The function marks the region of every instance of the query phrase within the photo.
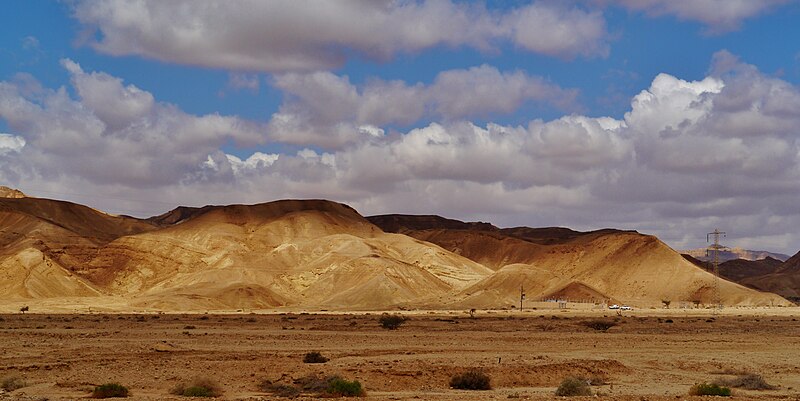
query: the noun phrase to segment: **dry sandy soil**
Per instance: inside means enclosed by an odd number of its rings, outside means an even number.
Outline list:
[[[136,400],[181,399],[168,393],[176,384],[199,377],[212,378],[224,391],[223,399],[276,399],[258,388],[264,380],[287,383],[311,373],[336,374],[362,382],[368,392],[366,399],[395,400],[553,400],[555,387],[566,375],[601,376],[608,384],[592,387],[605,400],[668,400],[703,399],[685,395],[692,384],[725,376],[721,372],[745,371],[758,373],[778,389],[765,391],[734,390],[734,399],[800,400],[800,308],[764,308],[760,309],[727,309],[715,315],[706,310],[640,310],[619,316],[608,311],[478,311],[474,319],[464,312],[417,312],[397,331],[382,330],[377,321],[379,314],[297,313],[208,315],[204,314],[12,314],[0,315],[0,378],[19,375],[29,386],[0,395],[0,399],[59,400],[87,398],[93,385],[116,381],[129,386]],[[476,366],[491,375],[494,391],[464,391],[449,389],[448,380],[455,373]],[[331,358],[326,364],[303,364],[304,353],[316,350]],[[614,321],[617,325],[602,333],[586,326],[585,322],[595,319]]]

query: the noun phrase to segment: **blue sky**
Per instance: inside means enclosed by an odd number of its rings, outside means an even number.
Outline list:
[[[325,198],[348,203],[363,213],[434,213],[461,219],[491,221],[499,225],[562,226],[585,230],[612,226],[652,233],[676,247],[704,246],[705,233],[718,227],[730,233],[730,244],[793,253],[800,247],[800,127],[800,1],[675,1],[657,0],[528,1],[476,3],[444,1],[342,2],[140,2],[78,0],[66,2],[29,1],[7,5],[0,22],[0,182],[37,196],[67,199],[113,212],[145,216],[161,213],[179,204],[250,203],[286,198]]]

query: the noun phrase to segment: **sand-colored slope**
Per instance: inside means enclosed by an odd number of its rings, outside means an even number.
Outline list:
[[[611,235],[600,235],[582,244],[557,246],[535,262],[538,267],[556,271],[565,276],[588,285],[600,292],[623,302],[644,306],[656,306],[660,300],[685,301],[698,300],[705,304],[714,303],[713,289],[714,285],[714,276],[688,262],[679,254],[654,237],[633,233],[618,233]],[[727,305],[747,304],[753,305],[788,304],[785,300],[773,294],[761,293],[725,280],[720,280],[720,294],[723,303]]]
[[[490,277],[461,292],[463,299],[455,301],[461,306],[472,302],[480,306],[491,304],[498,306],[513,304],[518,301],[520,284],[524,284],[529,298],[541,298],[578,287],[590,288],[584,295],[588,300],[604,295],[610,300],[642,306],[658,306],[661,300],[714,303],[714,277],[686,260],[655,237],[617,230],[602,230],[584,233],[562,228],[535,229],[523,227],[504,229],[479,224],[461,223],[445,219],[445,227],[436,227],[437,220],[428,216],[402,216],[392,215],[369,218],[384,228],[399,231],[436,244],[497,270],[496,277]],[[731,305],[757,305],[786,304],[787,301],[771,294],[765,294],[722,280],[720,285],[723,304]]]
[[[757,276],[749,277],[742,280],[743,284],[760,290],[773,292],[790,299],[796,302],[800,302],[800,251],[781,265],[773,272]]]
[[[260,205],[201,208],[185,214],[161,230],[121,238],[105,246],[83,273],[112,292],[128,296],[137,305],[179,307],[174,299],[182,299],[179,306],[185,309],[242,308],[290,306],[335,309],[374,309],[403,304],[423,298],[434,298],[465,287],[489,275],[491,271],[483,266],[433,245],[402,235],[384,233],[347,206],[327,201],[281,201]]]
[[[3,299],[34,299],[64,297],[84,297],[101,295],[101,293],[95,286],[64,268],[35,248],[28,248],[20,251],[10,257],[6,257],[0,260],[0,293]]]

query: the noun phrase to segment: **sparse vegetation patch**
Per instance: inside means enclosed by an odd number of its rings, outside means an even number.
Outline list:
[[[92,393],[92,398],[123,398],[129,396],[129,392],[128,388],[120,384],[116,383],[108,383],[95,387]]]
[[[306,353],[303,359],[303,362],[311,364],[316,363],[326,363],[329,359],[321,354],[320,352],[314,351],[312,352]]]
[[[591,396],[592,394],[591,387],[586,379],[571,376],[564,379],[560,384],[555,393],[556,396]]]
[[[690,388],[689,395],[706,396],[730,396],[731,392],[730,388],[717,385],[718,384],[699,383]]]
[[[450,387],[455,389],[472,390],[491,390],[491,378],[480,369],[471,369],[453,376],[450,381]]]
[[[216,397],[221,396],[222,392],[218,385],[209,379],[198,379],[188,385],[183,383],[179,384],[170,392],[175,395],[190,397]]]
[[[21,378],[17,376],[9,376],[4,378],[0,384],[0,388],[6,391],[13,391],[27,386],[27,383]]]
[[[587,327],[595,330],[604,332],[613,327],[617,325],[617,323],[613,321],[607,320],[601,320],[591,320],[583,322],[583,325]]]
[[[731,378],[721,378],[714,381],[713,384],[724,387],[740,388],[750,390],[772,390],[776,388],[776,386],[771,385],[766,382],[761,375],[749,373],[741,374]]]
[[[399,314],[395,314],[383,313],[379,319],[380,326],[386,329],[393,330],[398,328],[406,322],[407,318]]]

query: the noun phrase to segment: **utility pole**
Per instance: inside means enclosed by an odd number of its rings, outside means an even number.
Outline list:
[[[714,281],[714,300],[716,303],[718,309],[722,309],[722,305],[719,278],[719,251],[725,247],[719,244],[720,236],[726,237],[726,233],[715,229],[715,231],[707,234],[707,242],[710,242],[711,237],[713,237],[713,243],[707,250],[707,257],[710,251],[712,258],[713,273],[715,278]]]

